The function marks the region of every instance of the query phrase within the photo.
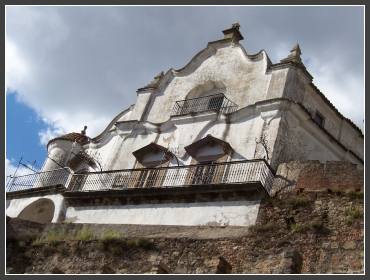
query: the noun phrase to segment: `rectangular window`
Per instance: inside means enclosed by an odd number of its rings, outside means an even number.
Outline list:
[[[316,112],[314,118],[315,121],[321,126],[323,126],[324,122],[324,118],[323,117],[320,113]]]

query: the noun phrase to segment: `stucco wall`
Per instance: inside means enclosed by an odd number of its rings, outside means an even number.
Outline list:
[[[168,84],[157,92],[153,97],[149,106],[150,110],[146,119],[148,121],[158,123],[164,122],[169,119],[173,107],[176,101],[182,100],[186,99],[187,94],[197,86],[205,83],[210,80],[217,82],[222,82],[226,88],[226,97],[235,103],[241,108],[253,104],[258,101],[265,99],[269,85],[270,75],[266,75],[266,58],[263,52],[256,58],[252,60],[247,58],[239,46],[234,47],[229,44],[225,45],[215,45],[216,49],[211,55],[198,57],[197,62],[169,79]]]
[[[60,214],[61,213],[65,212],[65,207],[64,197],[60,194],[55,194],[51,195],[47,195],[40,197],[33,197],[13,199],[7,201],[7,207],[6,212],[7,216],[14,218],[19,216],[20,213],[28,206],[34,202],[35,202],[41,199],[51,199],[50,203],[54,203],[54,211],[52,221],[50,221],[54,223],[57,222]],[[43,211],[42,208],[44,207],[40,206],[36,209],[39,211]],[[35,219],[37,219],[37,213],[35,213]]]
[[[66,222],[83,223],[132,224],[152,225],[180,225],[193,226],[197,225],[234,226],[249,226],[255,223],[257,217],[260,201],[225,201],[223,202],[172,203],[160,204],[125,205],[119,206],[86,206],[80,207],[72,206],[67,208],[66,218]]]

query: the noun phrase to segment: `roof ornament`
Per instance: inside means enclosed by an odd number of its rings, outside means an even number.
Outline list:
[[[300,56],[302,53],[300,49],[299,44],[297,43],[290,52],[292,52],[287,57],[281,60],[281,62],[294,62],[303,64]]]
[[[236,22],[232,24],[232,28],[235,28],[239,30],[240,26],[241,27],[239,23],[237,22]]]
[[[164,76],[164,72],[162,70],[161,72],[157,74],[154,78],[154,80],[149,83],[149,84],[142,88],[140,88],[136,91],[139,91],[145,89],[153,89],[157,88],[161,80]]]
[[[244,39],[239,30],[240,26],[241,25],[237,22],[233,22],[235,23],[232,23],[232,27],[228,29],[222,31],[224,35],[224,39],[231,39],[233,43],[238,43],[239,41]]]
[[[82,135],[86,135],[86,131],[87,127],[85,124],[83,131],[82,129],[81,132]]]

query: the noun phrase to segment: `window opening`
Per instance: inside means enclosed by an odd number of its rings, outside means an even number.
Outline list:
[[[314,118],[315,121],[321,126],[323,126],[324,120],[323,116],[319,113],[317,112],[316,111]]]

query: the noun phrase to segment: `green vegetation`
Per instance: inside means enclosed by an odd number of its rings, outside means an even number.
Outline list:
[[[251,230],[257,232],[267,232],[273,229],[273,225],[270,223],[266,223],[268,224],[258,225],[252,225],[248,228]]]
[[[88,229],[84,228],[83,229],[77,232],[76,235],[76,239],[79,240],[91,240],[93,238],[93,234]]]
[[[362,216],[363,214],[362,210],[358,209],[351,210],[349,209],[345,209],[346,221],[346,222],[351,223],[356,219]]]
[[[98,240],[98,248],[101,250],[110,250],[113,254],[118,255],[122,253],[124,248],[127,247],[138,247],[145,248],[147,249],[151,247],[153,243],[154,242],[145,237],[141,237],[131,238],[127,239],[121,238],[119,234],[112,232],[105,232]]]
[[[305,196],[289,196],[285,201],[285,202],[293,207],[297,208],[298,207],[305,207],[310,205],[311,201],[311,199]]]
[[[103,233],[99,240],[101,240],[105,242],[114,242],[120,240],[120,238],[121,238],[119,234],[114,232],[106,232],[104,233]]]
[[[38,247],[44,244],[44,240],[40,238],[38,238],[32,242],[31,246]]]
[[[290,223],[290,229],[294,232],[302,233],[306,233],[310,228],[310,226],[306,224],[302,223]]]
[[[261,241],[258,245],[259,247],[263,249],[267,249],[269,245],[268,242],[264,241]]]
[[[358,199],[363,199],[364,195],[364,192],[360,190],[358,191],[357,192],[354,188],[350,188],[345,191],[343,195],[347,197]]]
[[[61,241],[61,237],[55,230],[51,230],[45,239],[46,242],[51,242],[49,243],[55,244]]]
[[[152,245],[153,243],[154,242],[145,237],[138,237],[136,238],[127,240],[126,242],[129,246],[130,240],[133,240],[133,244],[135,244],[135,246],[145,248],[150,248]]]

